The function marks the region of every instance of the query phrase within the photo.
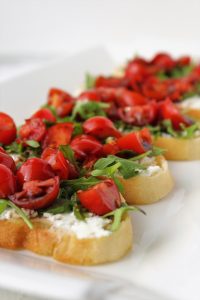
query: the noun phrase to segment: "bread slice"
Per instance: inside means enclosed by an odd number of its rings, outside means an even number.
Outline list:
[[[190,108],[186,109],[184,109],[184,114],[185,114],[197,121],[199,121],[200,119],[200,109]]]
[[[154,141],[154,145],[164,149],[166,149],[165,156],[166,159],[171,160],[200,160],[200,137],[198,137],[187,139],[168,137],[161,136],[161,137],[156,138]]]
[[[153,203],[159,200],[168,194],[172,190],[174,183],[170,172],[168,166],[167,162],[163,156],[158,156],[154,159],[156,159],[156,165],[160,166],[160,170],[156,173],[150,176],[146,176],[140,175],[127,179],[120,178],[124,188],[124,192],[123,195],[128,204],[134,204],[138,205],[149,204]]]
[[[46,256],[50,256],[57,260],[65,263],[81,265],[94,265],[116,261],[122,257],[131,249],[133,241],[132,226],[130,217],[127,213],[123,219],[119,229],[107,236],[96,238],[78,239],[75,234],[62,229],[55,229],[50,222],[43,218],[37,218],[32,220],[34,227],[31,231],[21,219],[0,220],[0,247],[16,250],[23,249],[29,250],[35,253]]]

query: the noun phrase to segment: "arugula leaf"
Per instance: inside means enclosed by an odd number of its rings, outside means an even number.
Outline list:
[[[125,204],[119,208],[111,212],[104,215],[103,218],[112,217],[113,219],[113,221],[110,228],[111,231],[117,231],[121,225],[122,219],[125,213],[129,211],[138,211],[146,215],[146,213],[144,211],[137,207],[133,206],[129,206]]]
[[[37,141],[33,140],[27,140],[26,143],[27,145],[33,148],[39,148],[40,146],[40,145]]]
[[[46,108],[50,110],[55,117],[57,118],[57,114],[56,109],[55,107],[48,104],[46,104],[42,106],[42,108]]]
[[[72,138],[83,133],[83,129],[81,124],[79,123],[73,123],[74,125],[74,129],[72,134]]]
[[[97,161],[94,166],[94,169],[97,170],[104,170],[109,167],[113,166],[113,164],[120,163],[120,165],[117,165],[117,168],[123,177],[123,178],[127,179],[131,177],[136,176],[139,172],[140,170],[144,170],[146,167],[136,162],[129,160],[131,159],[126,159],[118,157],[113,155],[110,155],[105,158],[102,158]],[[106,170],[110,171],[109,169]]]
[[[44,212],[53,214],[57,214],[66,213],[71,211],[70,201],[67,200],[69,199],[57,199],[48,209],[42,210],[40,211],[44,213]]]
[[[75,158],[75,155],[73,150],[72,149],[69,145],[60,145],[59,148],[59,150],[63,153],[64,157],[68,159],[78,170],[79,168],[79,167]]]
[[[86,73],[84,86],[86,90],[87,89],[90,89],[94,87],[95,86],[95,82],[96,78],[90,74],[88,73]]]
[[[87,178],[83,177],[76,179],[68,180],[64,180],[61,182],[61,186],[67,188],[67,187],[71,188],[71,189],[74,193],[79,190],[86,190],[92,186],[97,184],[98,183],[102,181],[98,179],[95,177],[91,176]]]
[[[12,153],[21,154],[23,151],[23,147],[21,143],[18,143],[14,142],[9,145],[5,147],[5,148],[8,153]]]
[[[177,131],[174,130],[172,124],[171,120],[167,119],[165,120],[164,121],[163,119],[162,124],[167,132],[169,134],[174,137],[178,137],[178,135]]]
[[[188,64],[190,65],[183,66],[179,67],[181,66],[178,66],[172,69],[170,76],[171,75],[170,77],[175,78],[179,78],[187,76],[190,74],[194,67],[194,65],[192,64]]]
[[[186,139],[193,138],[195,134],[196,131],[200,129],[200,124],[197,122],[188,127],[184,126],[184,124],[182,124],[180,125],[182,129],[181,136],[182,138]]]
[[[104,109],[108,108],[110,104],[106,103],[91,101],[77,101],[72,112],[72,120],[74,120],[78,115],[84,120],[85,120],[94,116],[106,116]]]
[[[14,209],[19,216],[20,216],[30,229],[33,229],[33,225],[28,217],[23,211],[23,210],[16,206],[12,201],[4,199],[0,199],[0,214],[4,212],[6,208],[10,207]]]

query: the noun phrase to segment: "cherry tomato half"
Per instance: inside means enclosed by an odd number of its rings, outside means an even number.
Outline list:
[[[61,123],[54,125],[47,130],[47,133],[42,144],[43,149],[45,149],[47,147],[51,147],[55,148],[60,146],[61,145],[65,145],[69,144],[73,130],[73,123],[67,122],[63,123]]]
[[[57,115],[60,117],[64,117],[68,115],[72,111],[74,100],[72,96],[64,91],[59,89],[53,88],[51,89],[50,90],[48,96],[48,104],[52,106],[56,109]]]
[[[94,90],[90,90],[82,92],[78,97],[78,100],[85,100],[98,102],[101,101],[101,98],[98,92],[99,91],[92,89]]]
[[[39,118],[31,118],[33,119],[28,119],[24,125],[22,125],[19,131],[19,136],[23,141],[30,140],[34,140],[39,142],[44,138],[46,131],[46,127],[43,121]]]
[[[12,172],[16,172],[16,166],[14,161],[12,157],[5,152],[2,152],[0,148],[0,164],[7,166]]]
[[[157,116],[157,104],[155,103],[150,103],[145,105],[139,106],[129,107],[119,108],[118,111],[119,117],[126,123],[131,124],[137,126],[143,126],[148,124],[152,124],[155,120]]]
[[[47,162],[42,159],[38,158],[31,158],[24,162],[17,172],[17,179],[21,186],[25,182],[35,180],[45,180],[55,176],[55,175],[52,168]]]
[[[104,138],[112,136],[115,137],[120,137],[121,135],[121,134],[115,127],[112,121],[105,117],[99,116],[95,116],[97,117],[93,117],[87,120],[83,123],[83,129],[86,134],[90,134],[98,138]]]
[[[52,168],[55,174],[59,176],[60,179],[68,179],[69,175],[69,161],[66,159],[65,158],[63,154],[60,150],[51,148],[46,148],[43,152],[41,156],[41,158],[47,162]]]
[[[86,208],[91,212],[96,214],[97,215],[103,215],[109,212],[114,210],[120,206],[121,202],[120,195],[116,185],[113,180],[109,179],[107,179],[97,184],[86,190],[85,191],[81,190],[77,192],[77,195],[82,205]]]
[[[121,88],[116,90],[116,101],[119,107],[133,106],[138,105],[142,105],[147,104],[147,99],[143,96],[140,94],[129,90],[124,88]]]
[[[10,195],[14,193],[15,193],[16,189],[16,179],[14,175],[10,169],[6,166],[2,164],[0,164],[0,198],[5,198]]]
[[[8,145],[14,141],[16,137],[16,126],[12,118],[8,115],[2,112],[0,112],[0,143],[5,144],[3,145]]]
[[[16,193],[10,196],[9,197],[10,200],[18,206],[27,209],[33,209],[35,210],[48,207],[49,206],[55,201],[58,195],[59,191],[59,177],[55,177],[47,180],[42,181],[38,180],[28,181],[30,182],[24,182],[22,191]]]
[[[192,123],[192,121],[187,117],[181,114],[181,113],[178,108],[174,105],[170,99],[169,98],[167,99],[161,103],[160,108],[160,115],[163,120],[167,119],[171,120],[172,124],[174,129],[177,130],[181,129],[181,127],[180,125],[182,124],[186,126],[190,126]]]
[[[46,108],[43,108],[34,113],[32,117],[30,118],[39,118],[43,120],[44,121],[48,121],[53,123],[56,122],[56,118],[53,113],[52,113],[50,109]]]
[[[160,70],[171,70],[174,66],[175,68],[176,63],[170,55],[166,53],[159,53],[152,59],[151,64],[156,65],[159,69]]]
[[[74,151],[77,158],[78,159],[84,159],[88,156],[93,155],[97,155],[97,156],[101,153],[102,149],[102,145],[97,139],[92,136],[87,135],[83,134],[83,135],[76,136],[72,141],[70,145],[73,150]]]
[[[139,154],[145,153],[147,151],[151,149],[152,145],[151,146],[152,140],[149,130],[146,128],[142,129],[142,130],[126,134],[117,140],[117,144],[120,150],[131,150]]]

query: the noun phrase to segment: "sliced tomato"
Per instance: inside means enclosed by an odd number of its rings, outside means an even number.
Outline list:
[[[28,181],[30,182],[24,182],[22,191],[16,193],[10,196],[9,197],[10,200],[18,206],[27,209],[31,209],[35,210],[45,208],[51,205],[56,199],[58,195],[59,191],[59,177],[55,177],[47,180],[42,181],[38,180]]]
[[[125,77],[129,79],[132,82],[139,82],[144,81],[142,80],[148,76],[149,76],[149,72],[147,66],[147,62],[143,60],[139,59],[135,59],[131,61],[127,64],[127,65],[125,69]]]
[[[2,164],[6,166],[14,173],[16,172],[16,166],[14,161],[12,157],[8,155],[5,151],[3,152],[0,148],[0,164]]]
[[[157,105],[155,102],[140,106],[128,107],[119,108],[118,111],[119,116],[121,120],[122,120],[126,123],[131,124],[137,126],[144,126],[150,124],[151,124],[156,120],[157,114]]]
[[[41,158],[47,162],[52,168],[55,174],[59,176],[60,179],[68,179],[69,175],[69,161],[66,159],[65,158],[63,154],[60,150],[47,147],[43,152],[41,156]]]
[[[52,113],[50,109],[46,108],[43,108],[41,109],[36,112],[35,112],[31,118],[39,118],[43,120],[44,121],[52,122],[52,123],[56,122],[56,118],[53,113]]]
[[[90,134],[98,138],[104,138],[112,136],[115,137],[120,137],[121,135],[121,134],[115,127],[112,121],[105,117],[99,116],[95,117],[93,117],[87,120],[83,123],[83,129],[86,134]]]
[[[46,131],[46,127],[43,121],[39,118],[31,118],[33,119],[28,119],[24,125],[22,125],[19,131],[19,136],[24,142],[27,140],[34,140],[40,142],[44,138]]]
[[[71,95],[64,91],[60,89],[53,88],[51,89],[50,90],[48,96],[48,104],[52,106],[56,109],[57,115],[60,117],[64,117],[68,115],[69,115],[72,110],[74,103],[74,99]]]
[[[116,140],[114,140],[112,141],[107,143],[103,145],[103,155],[115,155],[120,150]]]
[[[161,100],[165,99],[169,92],[168,89],[169,89],[169,85],[167,81],[168,80],[162,81],[158,80],[157,78],[152,76],[153,77],[149,77],[148,80],[145,81],[142,86],[142,92],[146,97],[157,100]]]
[[[78,97],[78,100],[85,100],[98,102],[101,101],[101,98],[97,90],[92,89],[92,90],[85,91],[81,93]]]
[[[133,106],[138,105],[142,105],[147,104],[147,100],[144,96],[140,94],[129,90],[124,88],[119,88],[121,89],[116,89],[116,101],[119,107]]]
[[[191,57],[189,56],[183,56],[181,57],[176,60],[176,64],[180,66],[185,66],[190,64],[191,62]]]
[[[15,193],[16,189],[16,179],[14,175],[10,169],[6,166],[2,164],[0,164],[0,198],[5,198],[14,193]]]
[[[121,200],[119,192],[116,185],[113,180],[109,179],[107,179],[97,184],[86,190],[85,191],[81,190],[77,192],[77,195],[82,205],[91,212],[97,215],[103,215],[109,212],[114,210],[120,206],[121,202]]]
[[[151,64],[156,65],[159,69],[160,70],[171,70],[174,66],[175,68],[176,63],[170,55],[166,53],[158,53],[158,55],[157,53],[153,59],[152,58]]]
[[[152,140],[151,135],[148,129],[146,128],[142,129],[142,130],[126,134],[117,140],[117,144],[120,150],[131,150],[139,154],[140,154],[144,153],[152,148]]]
[[[180,110],[176,107],[176,105],[172,103],[172,102],[169,98],[167,99],[161,103],[159,110],[161,119],[165,120],[167,119],[171,120],[172,124],[174,129],[177,130],[181,129],[181,124],[185,125],[186,126],[190,126],[192,123],[192,121],[187,117],[181,114]]]
[[[0,143],[4,145],[8,145],[14,141],[16,137],[16,126],[12,118],[8,115],[2,112],[0,112]]]
[[[92,136],[87,135],[83,134],[83,135],[76,136],[72,141],[70,145],[73,150],[75,153],[77,159],[84,159],[89,156],[92,155],[100,155],[100,154],[102,150],[102,145],[97,139]]]
[[[108,87],[115,88],[125,86],[127,85],[127,79],[123,77],[116,77],[112,76],[108,77],[100,76],[98,78],[97,76],[95,83],[95,87]]]
[[[35,180],[45,180],[51,178],[55,176],[54,172],[52,168],[47,162],[42,159],[38,158],[31,158],[24,162],[17,172],[17,177],[18,181],[20,184],[21,185],[25,182]]]
[[[55,148],[60,146],[61,145],[66,145],[70,142],[72,134],[74,128],[73,123],[68,122],[62,123],[61,123],[54,125],[47,130],[47,133],[43,141],[42,146],[44,150],[47,147],[51,147]]]

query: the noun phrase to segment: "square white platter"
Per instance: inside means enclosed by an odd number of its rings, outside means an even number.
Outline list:
[[[194,300],[199,299],[200,291],[200,179],[200,162],[171,162],[170,167],[175,179],[175,188],[170,195],[158,203],[143,207],[148,215],[133,214],[134,242],[134,248],[125,258],[118,262],[94,267],[76,267],[62,264],[52,260],[23,251],[14,252],[6,250],[0,250],[0,287],[18,291],[51,299],[120,299],[155,300],[159,299]],[[45,102],[49,87],[60,87],[73,93],[82,83],[86,72],[93,74],[105,73],[109,74],[116,67],[116,63],[105,49],[98,47],[53,62],[31,72],[27,72],[19,76],[0,83],[0,110],[9,113],[19,124]]]

